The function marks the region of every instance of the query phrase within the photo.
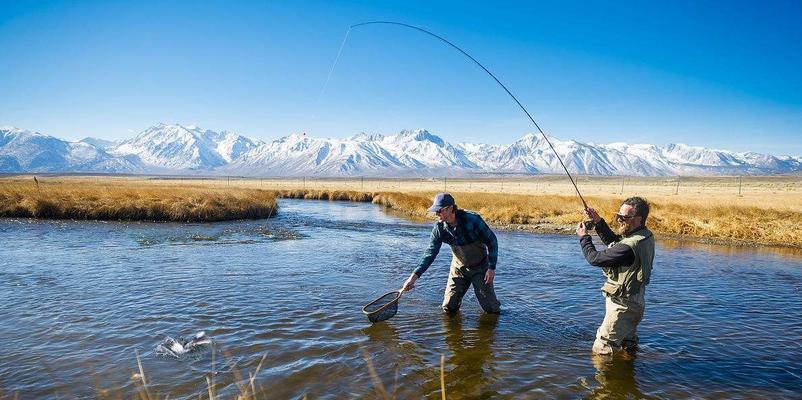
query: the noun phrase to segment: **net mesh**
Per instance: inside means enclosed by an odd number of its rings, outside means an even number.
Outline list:
[[[398,307],[398,299],[400,298],[400,294],[397,290],[386,294],[370,303],[363,308],[363,312],[367,315],[368,319],[373,323],[386,320],[392,317],[397,313]]]

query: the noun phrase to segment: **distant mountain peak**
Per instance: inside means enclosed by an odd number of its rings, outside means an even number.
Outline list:
[[[132,139],[124,141],[112,150],[113,153],[122,156],[137,156],[146,163],[161,168],[174,169],[207,170],[225,165],[237,158],[243,153],[257,146],[257,142],[233,133],[204,130],[194,125],[169,124],[159,123],[142,131]]]
[[[445,144],[444,140],[438,136],[431,133],[425,129],[405,129],[400,132],[397,137],[403,140],[426,141],[431,142],[438,145],[438,146],[443,147]]]
[[[373,133],[369,134],[365,132],[361,132],[357,134],[349,137],[345,140],[362,141],[382,141],[385,137],[384,135],[377,133]]]
[[[22,132],[22,130],[14,126],[8,125],[4,125],[6,126],[0,126],[0,131],[5,131],[9,132],[14,133]]]
[[[116,172],[194,174],[227,174],[269,176],[451,176],[494,173],[562,173],[562,167],[541,134],[530,132],[508,145],[495,145],[476,143],[461,143],[453,145],[426,129],[405,129],[390,135],[363,132],[343,139],[316,138],[299,131],[267,143],[226,130],[215,131],[188,124],[161,122],[141,131],[129,139],[118,142],[86,137],[79,142],[64,141],[53,137],[6,126],[0,129],[0,172]],[[672,175],[769,174],[802,172],[802,157],[776,156],[751,152],[738,153],[682,144],[663,145],[618,143],[598,144],[564,140],[548,135],[549,140],[570,171],[581,174],[666,176]]]

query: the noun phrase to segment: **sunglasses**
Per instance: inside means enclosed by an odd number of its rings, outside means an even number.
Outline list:
[[[446,206],[448,207],[444,207],[434,213],[437,215],[438,215],[451,208],[451,206]]]
[[[615,219],[618,221],[624,221],[634,217],[637,215],[624,215],[617,213],[615,213]]]

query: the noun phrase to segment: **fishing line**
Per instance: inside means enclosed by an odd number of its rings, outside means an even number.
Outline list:
[[[370,25],[394,25],[413,29],[429,35],[447,44],[461,53],[472,61],[493,78],[498,85],[502,87],[507,94],[512,98],[538,130],[546,141],[569,178],[575,190],[583,204],[585,210],[589,209],[577,186],[575,181],[547,136],[528,111],[503,83],[481,63],[465,51],[450,41],[438,35],[420,27],[398,22],[386,21],[371,21],[355,24],[350,26],[347,32],[331,70],[329,74],[330,78],[339,57],[351,30],[358,27]],[[326,84],[329,83],[327,78]]]
[[[325,82],[321,90],[317,100],[318,106],[321,99],[329,83],[333,73],[339,60],[348,38],[352,27],[349,27],[341,44],[338,51],[334,61],[331,67]]]
[[[436,38],[457,50],[472,61],[488,74],[510,96],[532,122],[548,144],[554,154],[573,185],[586,211],[588,208],[588,204],[585,199],[579,191],[579,187],[576,186],[576,182],[563,161],[554,146],[532,116],[521,103],[499,79],[489,70],[472,56],[458,46],[441,36],[416,26],[392,21],[371,21],[352,25],[348,29],[335,59],[329,71],[329,75],[321,91],[321,96],[326,88],[333,72],[347,41],[352,29],[368,25],[393,25],[405,27],[419,31]]]

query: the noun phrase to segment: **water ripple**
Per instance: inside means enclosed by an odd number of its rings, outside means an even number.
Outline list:
[[[465,296],[462,313],[448,317],[439,310],[450,255],[447,246],[413,291],[403,295],[395,318],[372,326],[359,310],[365,303],[400,286],[418,260],[432,226],[412,223],[387,215],[374,205],[286,200],[278,217],[267,220],[196,224],[1,220],[0,317],[0,385],[3,392],[20,392],[22,397],[93,397],[123,393],[125,398],[137,389],[130,376],[136,371],[135,350],[140,353],[154,391],[174,397],[195,397],[206,392],[206,374],[214,377],[221,395],[237,393],[237,384],[268,354],[258,380],[273,398],[374,398],[375,385],[367,371],[370,362],[386,389],[400,398],[439,397],[439,362],[444,354],[448,393],[455,398],[600,398],[626,396],[637,398],[798,398],[802,385],[802,295],[802,261],[758,252],[717,251],[715,247],[658,247],[654,275],[647,290],[647,315],[639,328],[641,351],[635,359],[606,362],[593,359],[588,352],[604,312],[601,271],[586,264],[573,237],[497,231],[501,246],[496,287],[504,312],[499,317],[482,314],[472,292]],[[215,340],[214,349],[187,360],[159,359],[153,349],[167,336],[184,337],[202,330]]]

